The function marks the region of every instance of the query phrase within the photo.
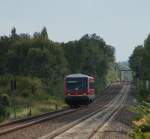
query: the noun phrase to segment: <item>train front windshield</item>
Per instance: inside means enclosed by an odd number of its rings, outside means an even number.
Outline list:
[[[87,88],[87,78],[67,78],[66,80],[67,90],[71,90],[69,91],[76,90],[86,90]]]

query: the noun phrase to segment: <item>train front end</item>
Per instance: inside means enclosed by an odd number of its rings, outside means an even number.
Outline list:
[[[95,97],[95,92],[93,84],[94,82],[94,78],[83,74],[74,74],[66,76],[66,77],[64,81],[64,90],[65,100],[67,104],[73,107],[76,106],[82,105],[86,105],[94,101]]]

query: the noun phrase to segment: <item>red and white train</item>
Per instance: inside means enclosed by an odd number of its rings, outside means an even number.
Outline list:
[[[70,74],[72,75],[67,75],[64,80],[64,91],[65,99],[66,103],[72,107],[82,105],[86,105],[94,101],[95,97],[94,80],[94,78],[90,76],[82,74]]]

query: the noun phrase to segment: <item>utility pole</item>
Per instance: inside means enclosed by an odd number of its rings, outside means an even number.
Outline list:
[[[119,68],[120,76],[120,83],[122,80],[122,72]]]
[[[16,80],[11,80],[11,86],[12,98],[12,102],[14,114],[14,118],[16,119],[16,105],[15,101],[16,89]]]

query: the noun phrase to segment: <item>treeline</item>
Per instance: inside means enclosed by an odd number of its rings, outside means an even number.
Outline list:
[[[149,36],[145,39],[144,44],[145,45],[140,45],[136,47],[135,48],[132,55],[130,57],[129,61],[131,69],[134,71],[134,80],[137,81],[137,82],[139,86],[139,94],[141,98],[146,99],[150,93],[150,63],[150,35],[147,35]]]
[[[145,40],[143,45],[140,45],[136,47],[135,48],[132,55],[131,55],[129,60],[130,66],[133,71],[134,79],[136,87],[136,90],[135,90],[137,97],[136,95],[137,100],[138,104],[137,102],[134,112],[135,110],[136,115],[133,122],[133,127],[132,138],[137,139],[149,138],[150,128],[150,88],[150,33],[147,38]]]
[[[63,94],[63,80],[65,75],[75,73],[81,73],[90,75],[96,77],[96,88],[97,92],[105,86],[109,77],[108,76],[108,72],[115,60],[114,53],[115,49],[111,46],[107,45],[103,39],[95,34],[87,35],[89,34],[84,35],[81,39],[64,43],[53,42],[53,41],[49,39],[47,31],[45,27],[44,27],[41,32],[35,32],[32,36],[28,34],[17,34],[15,27],[11,30],[11,34],[8,36],[1,36],[0,39],[0,94],[7,94],[9,99],[10,94],[10,79],[16,79],[17,83],[17,89],[16,96],[23,97],[29,97],[32,95],[37,96],[35,95],[47,93],[48,95],[61,97]]]

